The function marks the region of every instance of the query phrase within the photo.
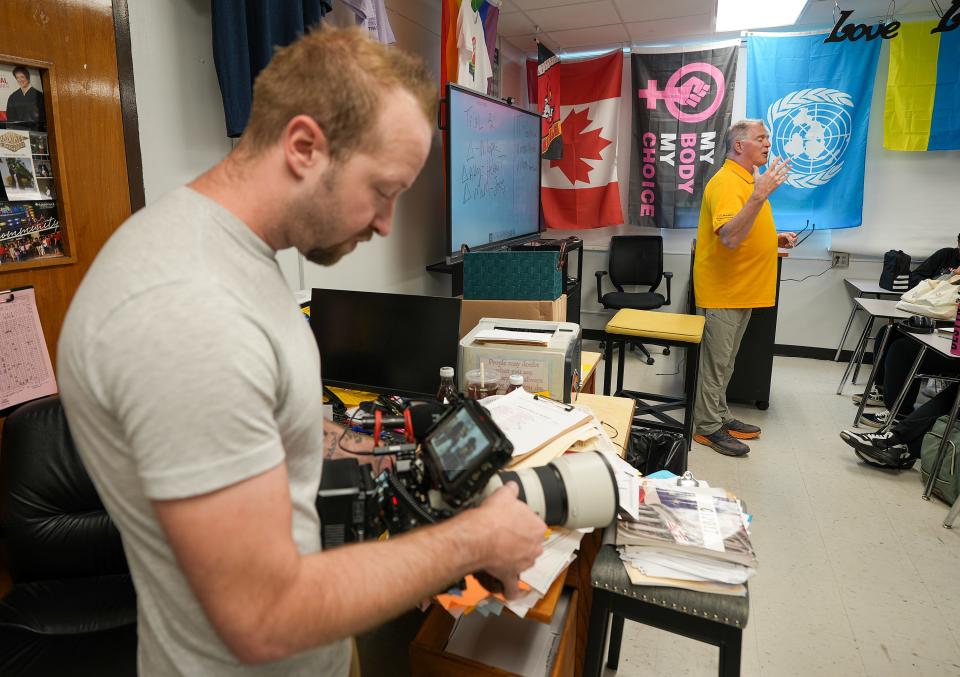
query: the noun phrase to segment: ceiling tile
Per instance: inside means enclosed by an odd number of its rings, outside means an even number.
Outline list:
[[[612,49],[623,46],[630,41],[623,24],[614,24],[607,26],[588,27],[580,29],[563,31],[552,31],[549,36],[554,39],[560,48],[566,49],[590,47],[608,47]]]
[[[890,0],[843,0],[842,9],[855,12],[848,21],[867,23],[874,23],[878,17],[885,16],[890,6]],[[798,20],[796,25],[833,25],[836,20],[834,16],[834,4],[827,1],[811,0],[807,3]],[[931,13],[932,7],[929,0],[902,0],[895,4],[894,18],[902,20],[910,16],[919,14],[924,15]],[[941,7],[949,6],[950,2],[942,2]]]
[[[517,11],[519,9],[515,3],[510,0],[501,0],[501,15],[504,13]]]
[[[503,35],[502,39],[515,47],[522,52],[528,55],[536,56],[537,47],[534,39],[539,39],[543,44],[554,52],[559,52],[561,48],[557,41],[544,32],[538,35],[531,33],[526,35],[519,35],[507,37]]]
[[[536,10],[526,11],[527,16],[537,24],[542,31],[551,32],[577,29],[595,26],[599,26],[622,23],[611,1],[603,0],[599,2],[594,2]]]
[[[710,14],[701,15],[662,20],[627,23],[626,26],[630,39],[636,42],[646,42],[666,40],[677,37],[706,35],[712,33]]]
[[[531,34],[535,32],[535,26],[534,22],[527,18],[525,14],[521,12],[516,12],[512,13],[501,13],[498,20],[497,31],[498,35],[504,37],[508,37]]]
[[[716,0],[671,0],[667,2],[655,2],[632,0],[614,0],[616,6],[624,23],[655,20],[711,13]]]
[[[525,11],[560,6],[580,4],[584,4],[583,0],[511,0],[519,9]]]

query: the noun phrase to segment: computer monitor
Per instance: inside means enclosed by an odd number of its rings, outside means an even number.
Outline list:
[[[439,369],[445,366],[457,366],[461,299],[454,298],[313,288],[310,311],[310,325],[318,344],[321,360],[321,373],[324,384],[386,394],[396,394],[406,397],[435,397],[439,384]]]
[[[447,88],[446,112],[447,212],[446,246],[448,259],[457,256],[465,243],[470,249],[483,249],[536,237],[541,230],[540,207],[540,118],[537,114],[511,106],[502,101],[450,84]]]

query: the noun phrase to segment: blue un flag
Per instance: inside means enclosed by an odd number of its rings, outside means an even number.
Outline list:
[[[771,155],[789,159],[792,165],[789,179],[770,198],[778,230],[796,229],[809,218],[818,229],[855,227],[862,224],[863,184],[870,109],[881,40],[823,44],[824,35],[749,36],[748,45],[747,115],[764,121],[771,133]]]

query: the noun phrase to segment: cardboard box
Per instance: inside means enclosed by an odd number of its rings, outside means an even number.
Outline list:
[[[482,318],[487,317],[564,322],[566,318],[567,298],[565,294],[552,301],[514,300],[463,300],[461,305],[460,326],[459,335],[461,339],[475,327]]]

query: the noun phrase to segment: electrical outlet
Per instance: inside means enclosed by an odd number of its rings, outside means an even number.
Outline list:
[[[832,254],[832,267],[837,268],[849,268],[849,253],[843,252],[837,252],[833,251]]]

